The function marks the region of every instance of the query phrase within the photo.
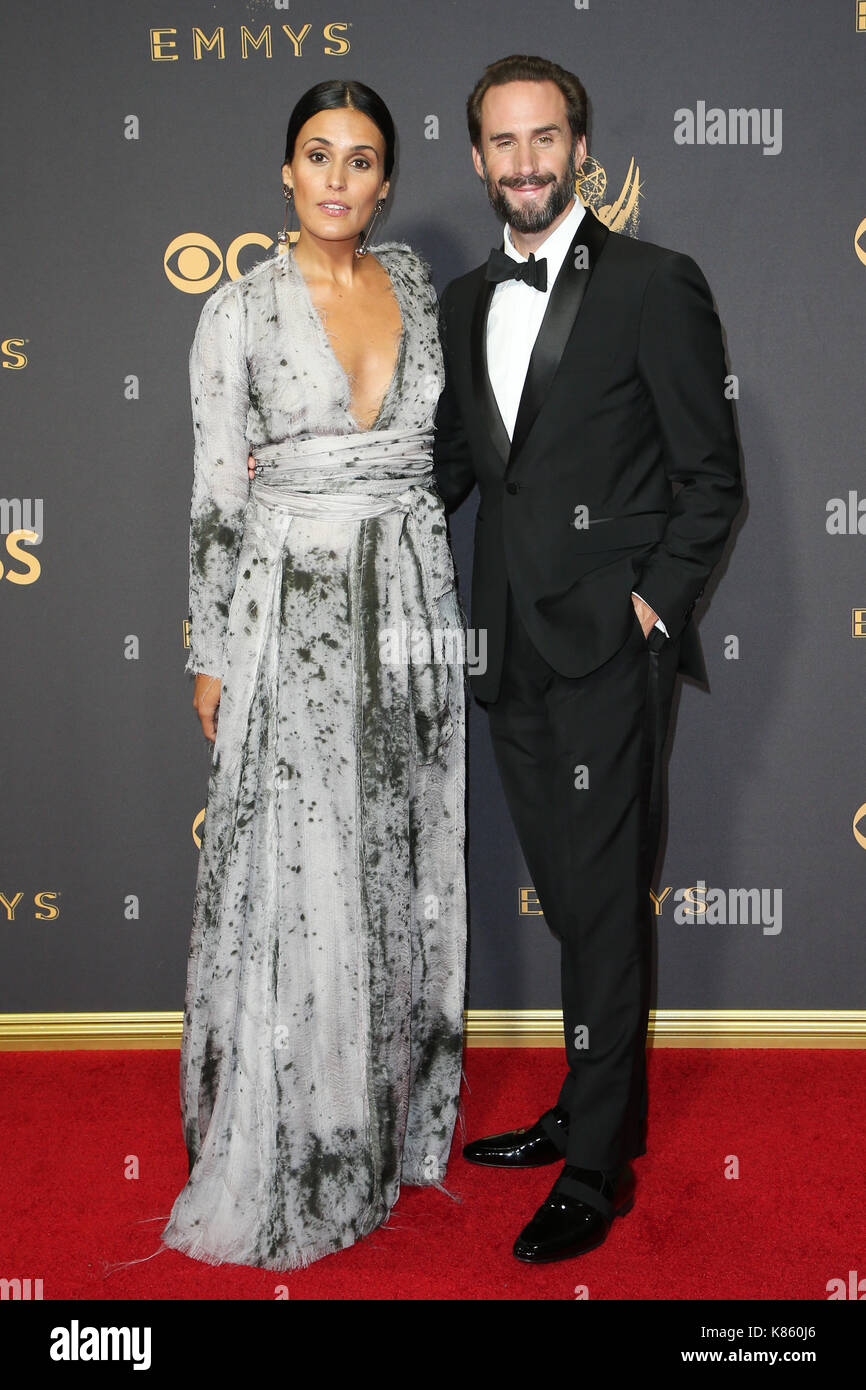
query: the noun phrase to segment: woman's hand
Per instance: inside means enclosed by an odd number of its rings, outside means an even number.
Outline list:
[[[193,704],[201,722],[203,732],[206,739],[213,743],[216,737],[216,715],[221,695],[221,679],[204,673],[200,673],[195,675],[195,683]]]
[[[253,480],[256,461],[251,453],[248,458],[248,476],[250,481]]]

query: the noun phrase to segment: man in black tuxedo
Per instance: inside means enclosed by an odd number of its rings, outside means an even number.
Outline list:
[[[575,171],[586,156],[586,95],[576,76],[541,58],[510,57],[488,67],[467,102],[473,162],[505,224],[503,250],[447,287],[440,305],[447,380],[437,413],[436,481],[449,512],[479,485],[471,603],[471,627],[487,634],[487,665],[470,676],[473,693],[485,707],[505,795],[547,924],[560,942],[567,1074],[556,1103],[529,1127],[474,1141],[463,1149],[468,1160],[502,1168],[564,1163],[549,1197],[517,1238],[513,1253],[530,1262],[572,1257],[598,1245],[633,1202],[635,1179],[628,1161],[645,1152],[646,1064],[651,929],[650,886],[658,847],[664,743],[677,670],[707,680],[691,612],[722,552],[743,493],[720,327],[705,279],[692,258],[612,231],[575,197]]]

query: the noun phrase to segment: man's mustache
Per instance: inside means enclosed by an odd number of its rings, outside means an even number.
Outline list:
[[[555,174],[550,174],[545,176],[516,176],[509,178],[504,177],[499,180],[500,187],[518,188],[528,186],[543,186],[549,183],[555,182]]]

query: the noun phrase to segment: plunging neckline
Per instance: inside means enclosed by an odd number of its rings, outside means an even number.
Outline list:
[[[345,384],[347,402],[345,410],[347,417],[359,433],[372,432],[377,428],[395,383],[402,360],[405,336],[405,313],[396,284],[388,268],[377,255],[373,257],[385,273],[400,316],[400,329],[393,371],[383,394],[375,417],[370,425],[364,427],[351,412],[352,392],[352,383],[334,348],[324,322],[313,301],[305,276],[292,258],[292,266],[301,282],[304,296],[310,313],[318,328],[324,348],[330,355]],[[289,249],[285,254],[291,258],[293,253]]]

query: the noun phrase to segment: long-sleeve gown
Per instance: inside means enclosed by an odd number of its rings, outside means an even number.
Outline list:
[[[442,1185],[455,1122],[461,1071],[466,917],[464,849],[464,630],[441,501],[432,482],[432,421],[442,380],[436,301],[422,260],[407,247],[392,242],[372,248],[390,279],[403,319],[397,364],[374,426],[360,431],[350,412],[350,386],[291,254],[277,253],[205,301],[190,354],[195,463],[190,532],[190,670],[222,680],[194,902],[180,1067],[180,1097],[190,1174],[162,1233],[163,1243],[202,1260],[289,1269],[345,1247],[385,1221],[402,1185]],[[248,445],[257,459],[256,477],[248,483]]]

